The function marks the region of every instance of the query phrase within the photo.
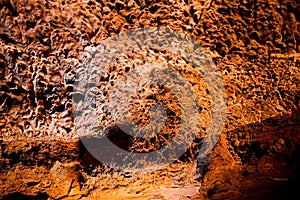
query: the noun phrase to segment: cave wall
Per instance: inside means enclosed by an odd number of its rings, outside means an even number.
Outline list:
[[[282,191],[287,194],[296,188],[297,181],[295,177],[299,176],[299,92],[300,78],[299,61],[300,57],[299,36],[299,0],[247,1],[208,0],[190,1],[94,1],[60,0],[54,1],[38,0],[1,0],[0,5],[0,73],[1,84],[0,97],[0,122],[2,194],[7,195],[16,192],[28,194],[35,187],[34,195],[38,195],[40,188],[47,188],[47,177],[51,180],[51,168],[66,168],[75,173],[75,188],[83,182],[69,165],[56,163],[68,163],[77,167],[81,149],[73,122],[72,113],[72,93],[76,70],[81,64],[81,59],[86,53],[85,48],[96,46],[103,40],[123,31],[144,26],[163,26],[186,33],[208,51],[222,74],[226,91],[227,109],[226,122],[219,142],[212,153],[212,161],[204,178],[199,194],[193,198],[224,199],[254,199],[262,196],[266,199],[282,198],[271,190]],[[26,170],[33,180],[16,182]],[[45,171],[40,175],[31,171],[37,165],[36,171]],[[59,187],[63,180],[53,178]],[[76,195],[81,196],[88,193],[78,190]],[[71,185],[67,191],[61,191],[65,196],[69,195]],[[45,189],[51,197],[58,197]],[[39,185],[36,180],[42,180],[43,184]]]

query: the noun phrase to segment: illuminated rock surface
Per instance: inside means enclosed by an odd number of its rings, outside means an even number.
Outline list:
[[[300,110],[300,73],[299,20],[300,4],[297,0],[283,1],[217,1],[204,0],[194,1],[125,1],[92,1],[0,0],[0,135],[0,196],[4,199],[50,199],[54,198],[69,199],[241,199],[288,199],[299,188],[300,168]],[[124,31],[144,26],[164,26],[174,30],[188,34],[210,54],[221,73],[226,91],[227,113],[222,135],[211,156],[212,161],[207,167],[204,179],[200,178],[196,166],[196,157],[198,149],[196,141],[181,159],[167,168],[152,173],[136,174],[115,171],[104,167],[88,153],[80,141],[74,127],[72,111],[72,93],[75,80],[75,70],[79,68],[86,53],[85,48],[97,47],[102,40]],[[115,69],[127,73],[126,65],[132,66],[132,60],[139,62],[157,60],[163,64],[167,60],[192,83],[203,108],[201,112],[203,123],[207,126],[210,120],[210,96],[201,77],[193,75],[190,64],[181,58],[168,53],[143,50],[128,55],[113,65]],[[144,151],[144,144],[138,141],[131,147],[138,151]],[[176,101],[167,105],[173,109],[174,121],[178,114]],[[133,109],[136,116],[140,116],[147,104]],[[148,116],[136,117],[138,123],[147,123]],[[125,143],[120,138],[112,136],[116,143]],[[201,139],[205,134],[204,127],[197,137]],[[107,77],[103,77],[104,83]]]

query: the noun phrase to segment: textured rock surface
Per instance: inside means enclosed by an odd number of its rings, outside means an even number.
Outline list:
[[[193,198],[224,199],[281,199],[294,192],[299,186],[299,135],[300,126],[299,121],[300,77],[299,16],[300,8],[298,0],[238,1],[201,0],[197,1],[123,1],[31,0],[0,0],[0,78],[1,82],[0,99],[0,171],[0,195],[7,199],[15,199],[21,196],[26,199],[68,198],[72,199],[115,198],[173,199],[172,194],[180,194],[179,199]],[[72,113],[72,92],[75,79],[75,70],[79,68],[85,53],[84,48],[98,45],[101,41],[122,31],[145,26],[157,26],[162,25],[188,34],[209,52],[223,76],[228,106],[227,117],[220,140],[212,155],[212,161],[200,187],[195,167],[192,162],[197,151],[194,143],[186,162],[176,163],[169,168],[153,174],[127,174],[105,169],[88,154],[78,140],[78,136],[74,128]],[[163,62],[169,53],[140,51],[133,55],[147,60],[153,57]],[[205,96],[203,115],[210,117],[209,102],[209,95],[204,93],[205,88],[199,87],[198,96]],[[122,63],[115,63],[116,69],[122,68],[122,73],[127,72],[123,65],[132,64],[130,54]],[[199,77],[185,75],[190,82],[200,83]],[[188,64],[179,58],[171,57],[182,62],[177,67],[188,68]],[[140,108],[136,108],[137,113],[141,112]],[[141,117],[142,123],[148,122]],[[199,194],[195,194],[195,187]]]

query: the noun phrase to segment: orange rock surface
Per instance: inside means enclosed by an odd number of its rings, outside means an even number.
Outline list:
[[[168,199],[172,200],[197,199],[289,199],[298,194],[300,171],[300,43],[300,2],[296,0],[240,0],[109,0],[0,0],[0,174],[0,199]],[[225,121],[220,139],[210,155],[211,163],[200,169],[196,159],[199,149],[199,141],[204,137],[211,118],[211,99],[201,75],[195,75],[190,63],[178,55],[146,49],[136,52],[130,52],[110,66],[113,73],[126,74],[134,63],[166,62],[181,73],[194,87],[198,101],[202,106],[201,114],[203,127],[186,153],[179,159],[165,168],[153,172],[137,173],[129,173],[105,166],[91,155],[80,141],[74,125],[73,102],[72,98],[77,69],[81,66],[90,49],[98,46],[102,41],[119,33],[133,28],[163,26],[190,36],[205,49],[216,65],[221,74],[226,93],[227,108]],[[173,116],[167,123],[176,131],[176,116],[180,115],[176,101],[171,92],[157,89],[145,88],[141,96],[141,106],[132,106],[136,123],[148,124],[150,102],[145,101],[153,91],[160,92],[158,99],[172,110]],[[134,143],[125,143],[127,147],[140,152],[153,150],[151,141],[141,141],[137,139]],[[164,139],[170,136],[171,132],[165,131],[166,135],[158,136],[156,142],[164,146]],[[115,79],[104,76],[102,80],[103,85]],[[117,136],[111,136],[118,143],[125,142]],[[101,123],[110,123],[109,119],[103,119]]]

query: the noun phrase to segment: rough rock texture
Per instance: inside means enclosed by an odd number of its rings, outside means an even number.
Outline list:
[[[297,188],[299,188],[299,166],[300,162],[299,155],[299,133],[300,129],[299,124],[299,111],[289,118],[279,118],[270,120],[266,120],[260,123],[256,123],[241,127],[232,131],[228,132],[227,137],[223,136],[214,151],[214,159],[210,165],[201,187],[201,194],[211,199],[294,199],[297,194]]]
[[[56,198],[73,199],[83,198],[90,199],[122,199],[134,198],[155,199],[174,199],[171,194],[177,194],[178,199],[283,199],[296,192],[299,185],[300,88],[299,47],[300,27],[299,20],[300,4],[298,0],[240,1],[234,0],[165,1],[155,0],[117,1],[37,0],[0,0],[0,135],[0,182],[0,196],[5,199],[48,199]],[[223,131],[219,142],[212,153],[211,162],[200,186],[194,160],[197,150],[196,143],[192,147],[188,159],[175,163],[167,169],[151,174],[128,174],[107,169],[92,158],[80,143],[74,127],[72,115],[72,95],[75,72],[81,65],[87,47],[96,46],[103,40],[120,32],[139,27],[162,25],[189,35],[209,52],[223,76],[228,108]],[[162,61],[167,57],[167,53],[151,52]],[[202,113],[210,118],[208,101]],[[199,83],[199,77],[191,77],[189,81]],[[188,68],[188,63],[182,62],[178,67]],[[206,95],[200,87],[198,95]],[[145,56],[146,50],[135,54]],[[124,62],[130,62],[130,55]],[[116,68],[123,68],[116,63]],[[135,108],[138,114],[140,108]]]

